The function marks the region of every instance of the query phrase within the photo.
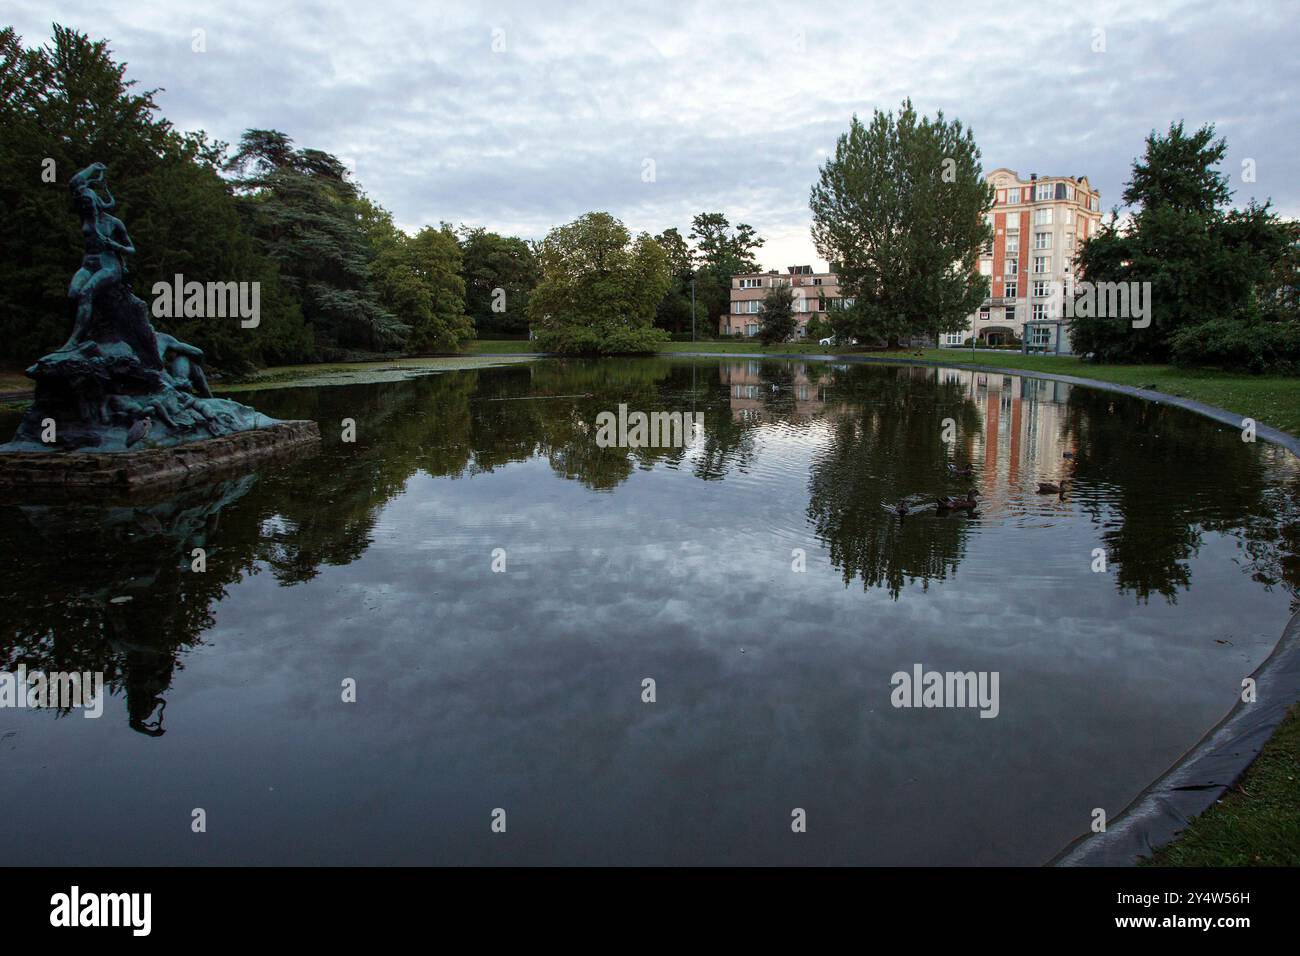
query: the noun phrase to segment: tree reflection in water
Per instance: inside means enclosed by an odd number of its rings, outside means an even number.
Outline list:
[[[323,446],[315,458],[268,464],[256,474],[129,501],[0,502],[0,598],[6,611],[0,642],[2,665],[50,671],[103,671],[110,692],[124,695],[131,728],[161,736],[165,698],[187,651],[200,642],[227,591],[248,576],[268,572],[284,587],[358,560],[375,541],[379,512],[419,474],[466,481],[518,462],[543,459],[556,476],[601,493],[613,493],[638,470],[670,469],[692,477],[679,485],[680,495],[709,494],[710,483],[752,473],[767,448],[793,438],[808,445],[806,520],[845,583],[885,589],[892,597],[955,576],[982,521],[1005,523],[1052,507],[1054,517],[1083,516],[1098,528],[1118,589],[1143,602],[1155,593],[1171,601],[1189,585],[1189,562],[1207,532],[1235,537],[1243,570],[1265,587],[1300,591],[1300,484],[1293,459],[1276,449],[1242,447],[1238,433],[1181,411],[1030,379],[921,368],[790,362],[638,360],[555,361],[434,375],[388,384],[271,390],[253,397],[253,404],[278,418],[312,418],[322,423]],[[639,411],[703,412],[706,432],[692,447],[624,449],[597,446],[595,417],[622,404]],[[980,517],[926,515],[899,521],[888,506],[910,495],[965,491],[946,476],[949,461],[970,462],[990,513]],[[1070,474],[1073,491],[1060,505],[1033,498],[1034,481]],[[359,440],[344,445],[335,422],[354,417]],[[951,417],[957,426],[956,447],[941,442],[943,423]],[[207,551],[206,573],[190,571],[194,548]]]

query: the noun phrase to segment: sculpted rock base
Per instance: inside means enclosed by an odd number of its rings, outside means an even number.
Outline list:
[[[276,421],[241,403],[209,396],[201,371],[181,350],[202,354],[168,336],[159,336],[148,321],[145,303],[120,286],[109,286],[96,296],[94,316],[84,341],[40,358],[26,373],[37,382],[35,400],[24,416],[11,443],[0,445],[0,452],[114,452],[160,448],[271,426]]]

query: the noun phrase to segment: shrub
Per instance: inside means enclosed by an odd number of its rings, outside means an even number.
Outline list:
[[[1300,370],[1300,323],[1293,321],[1268,322],[1257,317],[1225,318],[1212,320],[1179,330],[1172,337],[1172,357],[1175,364],[1182,366],[1212,366],[1244,369],[1257,373],[1293,374]]]

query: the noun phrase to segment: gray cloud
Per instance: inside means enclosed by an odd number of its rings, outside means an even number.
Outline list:
[[[159,102],[176,125],[234,141],[246,126],[276,127],[302,143],[334,152],[353,166],[364,188],[408,227],[441,221],[474,223],[532,238],[591,209],[608,209],[639,231],[688,226],[695,211],[718,209],[755,226],[768,240],[761,257],[769,267],[816,260],[808,233],[807,196],[818,167],[853,114],[893,108],[908,94],[925,113],[939,109],[973,127],[988,169],[1005,166],[1027,173],[1088,175],[1108,206],[1116,203],[1145,134],[1176,119],[1215,123],[1231,147],[1224,170],[1233,176],[1237,201],[1269,197],[1285,215],[1300,215],[1296,146],[1300,3],[1238,4],[1154,2],[1142,6],[1040,2],[990,18],[988,8],[940,3],[807,5],[687,3],[588,4],[564,10],[532,3],[452,5],[377,0],[361,5],[180,0],[108,7],[88,0],[34,1],[11,16],[28,43],[44,41],[54,20],[107,39],[143,87],[164,87]],[[1241,182],[1242,160],[1255,160],[1257,182]],[[206,30],[207,52],[190,50],[194,29]],[[641,181],[644,161],[655,163],[655,182]],[[1105,52],[1094,52],[1098,30],[1104,31]]]

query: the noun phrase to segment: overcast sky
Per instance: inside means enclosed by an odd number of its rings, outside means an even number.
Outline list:
[[[1226,164],[1238,201],[1267,196],[1286,215],[1300,215],[1300,55],[1300,2],[1199,2],[976,4],[947,2],[757,3],[453,3],[386,0],[328,3],[299,0],[28,0],[3,15],[30,44],[47,41],[53,21],[105,38],[143,88],[160,87],[163,114],[177,125],[233,142],[245,127],[277,127],[302,145],[334,152],[352,167],[364,189],[408,228],[447,220],[533,238],[592,209],[612,212],[634,230],[688,229],[693,213],[716,210],[753,225],[767,241],[759,257],[767,268],[819,262],[809,237],[808,193],[816,172],[852,115],[893,108],[907,95],[923,113],[940,109],[973,127],[986,171],[1005,165],[1021,173],[1085,175],[1102,191],[1103,209],[1116,203],[1147,132],[1183,118],[1192,127],[1212,121],[1230,145]],[[1242,162],[1254,159],[1256,182],[1243,182]],[[193,52],[195,29],[205,30],[206,52]]]

